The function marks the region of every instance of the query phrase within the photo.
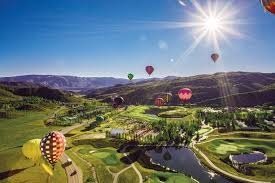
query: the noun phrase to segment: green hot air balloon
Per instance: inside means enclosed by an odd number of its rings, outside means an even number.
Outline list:
[[[97,122],[101,122],[104,121],[104,117],[102,116],[96,116],[96,120]]]
[[[128,78],[130,81],[134,78],[134,74],[130,73],[128,74]]]

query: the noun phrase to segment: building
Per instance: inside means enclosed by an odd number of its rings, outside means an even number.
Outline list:
[[[263,163],[267,161],[267,155],[261,152],[255,151],[254,152],[247,154],[231,155],[230,154],[229,158],[234,168],[238,169],[242,166],[240,165],[250,164]]]
[[[111,129],[110,134],[111,137],[116,137],[118,135],[124,134],[125,132],[125,130],[117,128],[113,128],[115,129]]]

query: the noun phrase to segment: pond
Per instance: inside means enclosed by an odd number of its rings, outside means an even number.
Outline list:
[[[188,148],[165,147],[164,147],[146,151],[146,155],[150,157],[152,161],[152,163],[159,164],[166,167],[191,176],[200,182],[205,183],[211,182],[222,183],[232,183],[232,181],[230,181],[220,175],[214,174],[215,173],[209,171],[208,169],[201,165],[199,161],[193,152]]]

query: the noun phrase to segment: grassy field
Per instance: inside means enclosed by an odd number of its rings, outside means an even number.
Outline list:
[[[77,160],[78,165],[81,167],[85,167],[87,168],[88,163],[95,167],[97,177],[99,182],[104,182],[108,183],[113,181],[113,178],[109,171],[116,173],[128,166],[124,164],[119,160],[124,156],[120,153],[118,153],[116,149],[112,147],[106,147],[100,148],[89,145],[78,145],[80,146],[75,146],[69,151],[72,151],[85,161],[81,161]],[[87,171],[84,170],[84,180],[91,176],[91,172]],[[71,157],[75,160],[76,160],[77,157]],[[71,152],[67,154],[72,154]]]
[[[124,172],[123,173],[119,175],[118,179],[118,183],[139,183],[139,181],[137,180],[139,180],[138,176],[134,170],[133,168],[130,168]]]
[[[25,159],[21,151],[21,147],[23,143],[31,139],[37,138],[41,138],[47,133],[52,130],[58,130],[54,127],[48,127],[44,126],[43,120],[47,119],[51,115],[53,114],[54,110],[47,110],[43,112],[20,112],[19,117],[12,119],[0,119],[0,174],[2,173],[3,177],[0,182],[35,182],[40,183],[47,182],[48,176],[40,166],[33,167],[33,163],[29,160]],[[64,171],[58,163],[54,171],[55,175],[50,178],[49,182],[66,182],[67,180],[66,176]],[[5,178],[7,174],[11,175],[7,178]]]
[[[172,183],[197,183],[189,177],[186,176],[180,173],[161,172],[159,172],[154,170],[148,169],[147,169],[141,166],[140,164],[136,163],[135,164],[137,168],[140,172],[141,173],[143,178],[144,178],[146,183],[157,183],[161,182]]]
[[[208,142],[201,144],[197,144],[197,147],[217,166],[224,170],[233,174],[251,179],[256,180],[262,180],[266,181],[275,180],[275,165],[274,161],[275,157],[275,141],[270,141],[242,139],[236,140],[238,139],[232,139],[218,139]],[[252,171],[253,176],[248,176],[236,171],[233,167],[228,164],[220,160],[222,159],[226,159],[230,154],[235,153],[247,153],[251,152],[256,149],[260,149],[264,151],[267,155],[270,160],[274,160],[267,164],[263,164],[249,165]]]

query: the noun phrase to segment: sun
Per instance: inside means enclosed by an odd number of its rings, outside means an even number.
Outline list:
[[[204,21],[204,26],[207,31],[210,31],[215,32],[219,30],[221,25],[221,24],[218,18],[217,17],[209,16],[211,17],[207,17]]]
[[[193,0],[192,2],[195,8],[195,13],[189,13],[193,20],[188,23],[189,27],[193,29],[195,40],[185,53],[186,54],[190,54],[206,37],[206,40],[210,41],[212,46],[212,50],[216,52],[221,52],[220,42],[222,41],[229,42],[229,38],[234,37],[242,38],[245,36],[237,29],[238,25],[245,24],[246,22],[236,18],[239,12],[237,8],[233,6],[232,1],[230,0],[225,4],[218,4],[218,0],[215,1],[209,0],[206,7],[203,8],[196,0]],[[182,23],[185,24],[187,23]]]
[[[230,38],[236,37],[239,38],[244,38],[245,36],[238,29],[239,25],[246,24],[248,23],[244,20],[238,19],[238,14],[240,11],[233,5],[233,1],[229,0],[225,3],[221,3],[217,0],[208,0],[206,6],[204,7],[196,0],[192,0],[192,4],[194,7],[195,11],[189,12],[190,17],[192,21],[178,23],[177,26],[181,26],[183,28],[187,28],[192,30],[193,36],[195,39],[191,45],[186,49],[183,55],[182,54],[180,59],[182,59],[194,51],[195,49],[201,42],[205,40],[211,44],[211,51],[216,52],[221,52],[221,47],[220,45],[222,41],[230,43]]]

